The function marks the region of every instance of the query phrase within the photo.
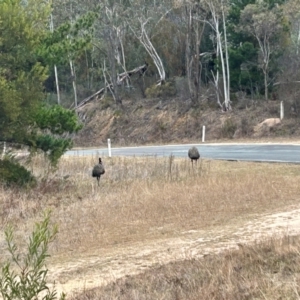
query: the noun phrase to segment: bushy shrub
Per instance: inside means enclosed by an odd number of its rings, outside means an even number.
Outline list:
[[[235,132],[237,128],[237,126],[232,119],[226,119],[222,127],[221,132],[223,138],[233,138]]]
[[[248,121],[247,118],[243,117],[245,118],[242,118],[240,128],[241,128],[241,132],[243,136],[248,136],[252,129],[250,126]]]
[[[176,94],[176,88],[174,82],[167,82],[167,83],[160,85],[154,85],[146,89],[145,93],[148,98],[170,97],[177,95]]]
[[[113,106],[115,103],[114,99],[110,96],[106,95],[102,100],[101,98],[100,104],[100,108],[103,109],[103,110]]]
[[[48,270],[45,265],[45,261],[48,256],[48,248],[49,244],[54,238],[57,232],[57,226],[50,227],[50,212],[46,212],[43,220],[39,223],[37,223],[29,239],[27,246],[27,254],[20,250],[19,250],[15,242],[13,227],[9,226],[5,231],[5,235],[8,252],[10,253],[13,264],[9,261],[2,266],[0,277],[0,294],[4,300],[34,300],[38,299],[43,300],[53,300],[58,299],[56,289],[50,290],[46,282]],[[58,298],[61,300],[65,300],[65,294],[63,294]]]
[[[12,185],[21,186],[26,186],[31,185],[29,186],[35,185],[36,181],[34,177],[26,168],[22,166],[11,158],[3,158],[5,159],[0,159],[0,181],[1,181],[8,186],[14,186]]]

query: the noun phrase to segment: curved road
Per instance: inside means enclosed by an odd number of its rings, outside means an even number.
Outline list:
[[[228,160],[252,161],[261,162],[272,162],[295,163],[300,163],[300,145],[284,144],[186,144],[182,145],[174,145],[152,146],[127,147],[117,148],[112,148],[111,150],[112,156],[160,156],[158,157],[174,155],[176,157],[187,157],[188,150],[192,145],[197,147],[200,153],[202,158]],[[83,155],[108,156],[108,148],[100,148],[98,149],[81,149],[68,151],[65,155]]]

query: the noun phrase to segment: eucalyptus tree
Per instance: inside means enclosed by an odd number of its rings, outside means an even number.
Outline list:
[[[152,60],[154,64],[157,69],[159,75],[159,79],[157,83],[159,85],[163,84],[166,79],[166,73],[164,64],[160,54],[159,54],[157,50],[157,46],[152,42],[154,35],[160,30],[160,26],[162,22],[173,9],[173,5],[171,1],[156,1],[143,0],[139,1],[132,1],[130,15],[131,13],[131,18],[128,19],[128,23],[130,27],[132,32],[142,45]]]
[[[182,8],[184,8],[186,21],[186,49],[185,54],[186,68],[186,72],[188,83],[190,96],[192,100],[195,104],[198,103],[201,89],[201,77],[202,69],[201,58],[208,53],[200,53],[201,45],[206,23],[209,13],[210,12],[201,5],[201,1],[183,1],[182,4]]]
[[[288,20],[290,29],[290,35],[293,49],[298,56],[300,52],[300,2],[296,0],[289,0],[282,5],[282,9],[285,17]]]
[[[98,77],[98,81],[104,82],[104,87],[105,91],[109,90],[117,105],[122,105],[122,99],[120,86],[121,84],[118,79],[118,73],[127,72],[126,48],[125,45],[127,37],[128,27],[126,22],[127,18],[127,12],[130,1],[126,0],[115,1],[109,0],[105,0],[100,2],[91,0],[85,9],[90,10],[95,10],[97,14],[93,28],[92,48],[89,50],[92,70],[94,75],[95,73]],[[130,87],[129,77],[127,77],[125,81],[128,87]]]
[[[103,76],[106,82],[105,85],[109,87],[117,106],[123,103],[119,89],[119,84],[117,74],[121,71],[127,71],[126,63],[126,59],[124,46],[124,42],[127,31],[126,18],[127,20],[127,1],[121,1],[118,3],[108,0],[101,1],[99,8],[99,16],[96,25],[95,37],[93,42],[96,47],[102,54],[102,61]],[[106,59],[109,64],[107,69]],[[126,85],[129,85],[128,80]]]
[[[88,3],[84,2],[84,4],[74,0],[61,1],[52,1],[52,9],[50,17],[50,33],[45,41],[46,45],[43,50],[46,54],[48,51],[49,64],[54,65],[54,69],[58,95],[59,97],[58,84],[57,65],[62,69],[68,66],[70,72],[68,77],[72,82],[74,98],[74,104],[76,107],[78,103],[77,96],[77,83],[76,64],[84,52],[85,54],[91,43],[93,33],[92,28],[96,15],[96,13],[94,9],[88,7]]]
[[[228,49],[228,45],[226,23],[226,19],[228,12],[228,7],[229,3],[225,0],[203,0],[203,5],[208,9],[210,13],[210,17],[205,21],[213,30],[214,34],[211,38],[215,41],[216,49],[217,65],[216,72],[217,73],[213,74],[216,88],[217,92],[219,91],[219,74],[218,63],[220,60],[221,67],[223,84],[222,88],[223,88],[224,105],[222,105],[226,111],[231,109],[230,92],[230,71]],[[218,100],[219,98],[219,94],[217,94]]]
[[[255,4],[250,4],[245,7],[241,13],[240,22],[240,26],[239,30],[243,31],[252,35],[256,40],[258,44],[259,48],[258,64],[262,71],[264,75],[264,89],[265,99],[268,100],[269,71],[269,67],[272,54],[279,48],[278,38],[283,29],[281,11],[277,5],[270,9],[267,3],[262,1]]]

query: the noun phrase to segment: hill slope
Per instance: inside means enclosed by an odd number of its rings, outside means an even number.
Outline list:
[[[202,138],[202,126],[206,125],[206,141],[250,139],[283,139],[300,137],[299,119],[288,116],[280,123],[259,124],[269,118],[278,118],[280,114],[280,101],[261,102],[261,103],[245,100],[234,103],[232,112],[223,112],[218,108],[208,102],[202,104],[197,107],[193,107],[190,101],[184,101],[177,99],[162,100],[158,99],[124,100],[121,108],[115,106],[112,99],[107,98],[100,101],[94,101],[79,109],[79,113],[83,118],[85,125],[83,129],[74,139],[75,146],[98,146],[105,145],[109,137],[114,145],[123,146],[162,143],[173,143],[200,142]]]

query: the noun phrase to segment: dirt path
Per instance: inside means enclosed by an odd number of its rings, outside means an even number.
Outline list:
[[[101,249],[94,249],[84,255],[74,255],[71,259],[69,258],[62,264],[56,264],[55,261],[62,261],[65,259],[56,257],[50,264],[50,278],[56,281],[56,288],[59,293],[63,291],[70,296],[74,292],[101,286],[122,277],[126,275],[133,275],[157,265],[165,264],[172,261],[181,260],[190,258],[201,257],[210,253],[217,253],[226,249],[233,248],[237,248],[238,244],[242,244],[256,241],[274,235],[279,236],[285,234],[300,234],[300,206],[298,207],[292,207],[287,211],[279,213],[259,216],[255,217],[250,221],[244,222],[230,226],[219,228],[215,228],[209,231],[191,231],[178,233],[178,238],[164,239],[141,243],[132,244],[121,248]]]

